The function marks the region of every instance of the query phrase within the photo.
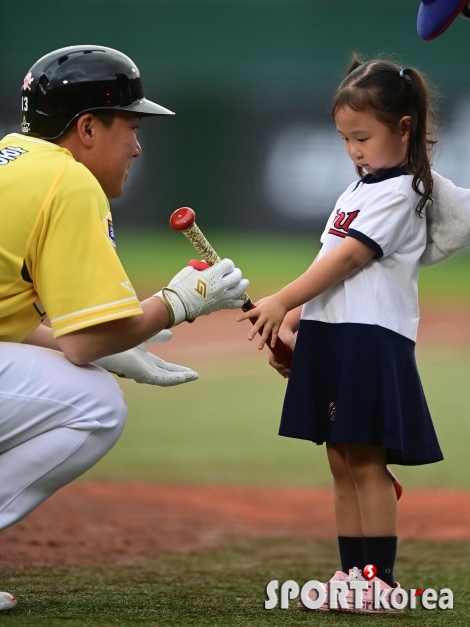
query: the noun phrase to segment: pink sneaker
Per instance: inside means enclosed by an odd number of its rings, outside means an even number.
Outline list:
[[[349,582],[354,581],[358,581],[356,580],[362,581],[366,580],[362,573],[362,570],[357,567],[353,567],[352,569],[349,569],[347,578]]]
[[[394,589],[377,577],[368,582],[368,589],[362,592],[362,608],[354,608],[355,593],[354,589],[349,591],[346,598],[350,609],[341,611],[363,614],[402,613],[404,609],[395,609],[390,603],[390,596],[392,591],[401,589],[398,581]],[[366,581],[360,570],[355,568],[349,571],[348,579],[348,583],[355,580]],[[374,608],[374,584],[378,589],[381,599],[383,599],[383,603],[379,604],[379,608]],[[401,600],[400,592],[396,592],[400,599]]]
[[[328,600],[328,586],[329,582],[327,582],[324,584],[326,595],[326,599],[323,605],[315,610],[312,610],[304,605],[300,599],[298,602],[298,610],[315,611],[329,611]],[[335,575],[329,580],[332,581],[343,581],[347,582],[348,576],[347,574],[341,571],[336,571]],[[316,601],[318,596],[316,590],[311,590],[308,595],[312,601]]]

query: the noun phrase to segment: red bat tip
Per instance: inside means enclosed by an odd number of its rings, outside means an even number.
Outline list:
[[[186,230],[194,224],[196,216],[194,211],[188,207],[182,207],[173,212],[170,218],[170,226],[173,230],[180,231]]]

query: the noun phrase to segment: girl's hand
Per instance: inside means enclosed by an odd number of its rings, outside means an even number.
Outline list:
[[[270,344],[273,348],[276,342],[281,324],[287,312],[287,309],[276,295],[259,300],[256,304],[254,308],[236,318],[238,322],[252,318],[258,318],[248,336],[248,340],[252,340],[260,330],[261,338],[257,348],[261,350],[267,341],[270,333],[273,333]]]
[[[280,329],[279,336],[283,343],[287,346],[293,351],[295,346],[296,335],[292,329],[286,327],[284,323]],[[287,367],[277,362],[271,350],[268,350],[268,361],[269,365],[279,372],[279,374],[285,378],[289,378],[290,372],[290,368]]]

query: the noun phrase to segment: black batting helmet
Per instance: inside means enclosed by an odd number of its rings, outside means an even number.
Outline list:
[[[24,78],[22,89],[22,117],[21,130],[23,134],[32,135],[45,139],[56,139],[67,129],[71,122],[84,112],[103,109],[133,111],[143,116],[166,115],[174,115],[171,111],[145,98],[139,70],[129,57],[116,50],[102,46],[82,45],[58,49],[44,56],[35,63]]]

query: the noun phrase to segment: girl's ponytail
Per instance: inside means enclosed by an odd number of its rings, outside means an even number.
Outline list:
[[[346,72],[346,76],[348,76],[358,68],[363,65],[363,63],[354,53],[351,58],[350,64]]]
[[[408,68],[401,71],[400,75],[405,85],[406,89],[410,90],[411,117],[410,132],[407,153],[407,164],[414,175],[412,185],[414,191],[420,195],[421,199],[416,210],[421,214],[427,202],[432,200],[433,182],[428,154],[429,150],[436,142],[430,135],[427,129],[430,121],[430,107],[427,87],[424,79],[420,73],[412,68]]]

